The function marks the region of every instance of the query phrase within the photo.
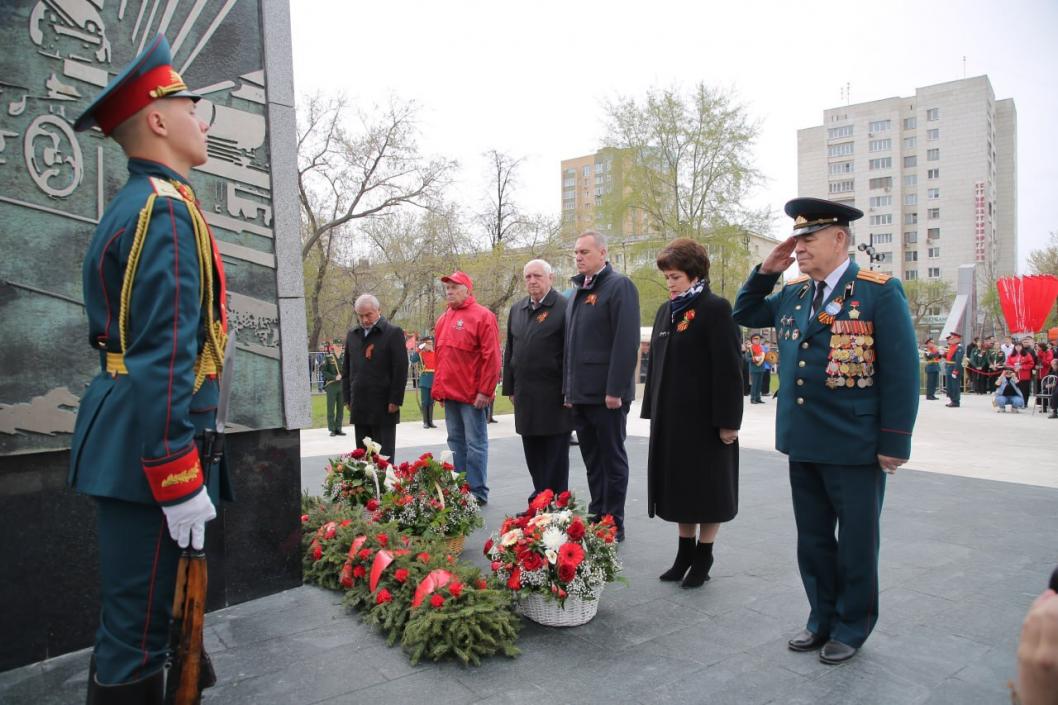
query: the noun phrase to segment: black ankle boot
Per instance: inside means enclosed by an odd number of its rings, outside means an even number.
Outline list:
[[[163,705],[164,697],[164,670],[160,670],[155,673],[136,681],[109,686],[100,684],[93,674],[88,684],[88,690],[87,701],[88,705]]]
[[[679,537],[678,550],[675,560],[671,568],[659,577],[661,581],[680,581],[691,565],[694,555],[694,546],[695,538],[693,537]]]
[[[689,571],[681,584],[682,588],[696,588],[701,586],[704,582],[709,580],[709,572],[713,563],[713,543],[697,543],[694,552],[693,560]]]

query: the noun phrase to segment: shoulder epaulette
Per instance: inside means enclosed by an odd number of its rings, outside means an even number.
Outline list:
[[[786,286],[798,284],[802,283],[809,280],[811,278],[807,275],[802,275],[790,281],[785,284]]]
[[[183,196],[171,182],[157,177],[149,177],[150,182],[155,193],[159,196],[168,198],[172,198],[180,200],[185,200]]]
[[[857,279],[868,281],[878,284],[884,284],[893,277],[889,274],[867,270],[860,270],[857,274]]]

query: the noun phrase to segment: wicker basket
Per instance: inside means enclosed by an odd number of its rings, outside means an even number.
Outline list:
[[[561,627],[570,627],[582,625],[593,619],[597,612],[601,595],[605,584],[596,587],[592,599],[588,600],[573,596],[567,597],[563,607],[557,601],[536,593],[530,594],[522,598],[517,602],[516,611],[527,618],[544,626]]]
[[[445,539],[446,551],[456,558],[460,556],[464,549],[465,541],[465,536],[457,536]]]

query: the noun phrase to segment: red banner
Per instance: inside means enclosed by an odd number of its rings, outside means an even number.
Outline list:
[[[1058,296],[1058,278],[1053,275],[1028,275],[1030,276],[1000,278],[996,283],[1001,306],[1009,330],[1013,333],[1030,333],[1040,331]]]

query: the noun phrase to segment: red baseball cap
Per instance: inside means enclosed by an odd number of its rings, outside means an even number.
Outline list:
[[[473,282],[469,275],[461,271],[456,271],[450,275],[441,277],[441,281],[447,283],[454,283],[466,286],[469,292],[473,290]]]

